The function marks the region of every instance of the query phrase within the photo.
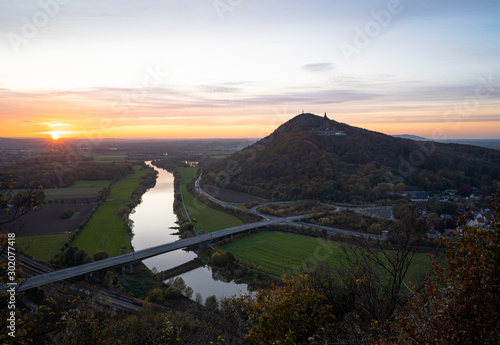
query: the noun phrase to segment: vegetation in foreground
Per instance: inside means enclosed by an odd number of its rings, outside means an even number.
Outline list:
[[[207,299],[205,308],[196,308],[186,312],[164,312],[145,301],[142,310],[135,315],[110,313],[107,307],[100,307],[96,297],[82,293],[77,289],[67,289],[61,292],[50,291],[50,298],[38,290],[32,296],[40,305],[39,310],[32,312],[15,308],[16,339],[9,338],[4,331],[0,336],[2,342],[50,344],[92,343],[97,344],[133,344],[140,341],[147,344],[197,344],[214,343],[241,344],[243,340],[251,344],[328,344],[332,343],[357,344],[498,344],[500,340],[500,289],[500,188],[493,206],[495,217],[489,229],[464,226],[460,237],[443,241],[446,250],[444,261],[436,261],[424,284],[407,288],[402,283],[416,252],[414,244],[421,234],[421,221],[413,216],[403,219],[400,233],[393,234],[389,244],[396,250],[395,254],[380,252],[387,246],[375,246],[365,242],[363,246],[345,254],[351,254],[348,266],[343,269],[333,269],[318,264],[301,275],[285,277],[282,285],[259,291],[254,297],[245,296],[221,301]],[[0,267],[0,278],[5,284],[9,267],[3,263]],[[6,251],[9,237],[2,232],[0,249]],[[0,327],[7,330],[9,313],[0,318]],[[4,292],[0,295],[0,304],[8,305],[9,295]],[[380,253],[388,260],[378,260]],[[16,272],[20,278],[23,272]]]
[[[498,264],[500,257],[500,189],[496,196],[496,219],[492,222],[493,230],[465,226],[461,236],[456,239],[442,240],[446,250],[444,260],[434,260],[433,268],[423,284],[414,286],[409,289],[393,289],[394,285],[381,285],[375,270],[363,265],[353,266],[354,270],[332,270],[326,267],[318,266],[302,275],[284,278],[285,285],[259,291],[255,297],[245,296],[231,300],[232,318],[240,322],[242,332],[246,334],[245,339],[250,344],[446,344],[498,344],[500,340],[500,268]],[[386,266],[397,279],[396,266]]]
[[[341,268],[347,264],[345,256],[345,244],[321,237],[313,237],[290,233],[275,231],[269,231],[255,234],[239,239],[226,245],[219,247],[222,251],[231,253],[243,263],[254,264],[255,267],[261,267],[265,270],[268,269],[270,273],[277,276],[281,276],[285,271],[295,274],[308,267],[321,263],[334,268]],[[417,279],[430,267],[431,263],[426,254],[416,254],[413,259],[413,263],[408,273],[407,278]]]

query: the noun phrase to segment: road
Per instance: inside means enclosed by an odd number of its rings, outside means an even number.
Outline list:
[[[210,242],[217,239],[253,229],[286,222],[286,219],[275,219],[237,226],[218,231],[165,244],[110,258],[78,266],[60,270],[29,278],[19,284],[16,290],[20,292],[25,290],[59,281],[115,266],[120,266],[130,264],[165,253],[184,248]]]
[[[326,230],[329,234],[339,233],[353,236],[357,236],[383,240],[382,236],[378,236],[346,230],[305,223],[296,223],[302,219],[307,215],[300,215],[280,218],[262,214],[254,207],[250,212],[262,217],[262,221],[238,226],[169,243],[110,258],[87,264],[60,270],[32,277],[27,279],[18,285],[16,291],[21,292],[35,287],[44,285],[82,275],[92,272],[112,267],[126,265],[141,261],[145,259],[169,252],[188,247],[208,243],[214,240],[249,230],[279,224],[284,224],[297,227],[310,227],[319,230]],[[228,203],[215,198],[204,191],[199,185],[201,173],[195,184],[196,191],[216,203],[226,208],[237,209],[236,207]]]
[[[299,215],[282,218],[260,213],[257,208],[264,206],[260,204],[247,211],[258,216],[267,221],[279,219],[282,219],[284,224],[296,227],[310,227],[317,230],[326,230],[330,234],[335,234],[339,233],[345,235],[368,238],[375,240],[377,239],[384,240],[383,237],[366,233],[362,233],[338,228],[335,228],[308,223],[296,223],[309,215]],[[195,183],[195,190],[202,195],[214,202],[226,208],[230,208],[235,209],[236,207],[224,201],[217,199],[206,192],[200,187],[200,183],[202,174],[201,172]],[[282,201],[278,202],[270,202],[265,204],[289,204],[294,202],[292,201]],[[337,207],[337,209],[353,209],[346,207],[339,207],[335,205],[327,205]],[[363,208],[358,208],[353,211],[360,213]]]

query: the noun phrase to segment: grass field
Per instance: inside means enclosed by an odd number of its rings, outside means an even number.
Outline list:
[[[325,255],[326,251],[320,244],[316,238],[294,234],[278,232],[260,232],[220,247],[224,251],[228,251],[239,257],[244,261],[246,260],[250,263],[254,263],[258,267],[260,264],[264,269],[269,268],[270,272],[275,275],[281,276],[284,270],[291,270],[298,266],[302,265],[305,259],[315,256],[315,250],[321,255]],[[331,265],[340,265],[339,259],[343,253],[340,248],[335,242],[331,242],[332,246],[327,247],[331,250],[325,261]]]
[[[185,205],[192,220],[194,217],[197,221],[194,223],[195,227],[198,231],[202,230],[206,232],[211,232],[234,226],[243,224],[242,221],[235,217],[226,213],[213,209],[202,203],[195,198],[189,193],[186,185],[193,179],[196,174],[198,168],[194,167],[179,167],[178,170],[181,176],[182,191]]]
[[[90,255],[99,250],[103,250],[107,252],[110,257],[119,255],[120,246],[125,245],[130,250],[130,240],[129,235],[122,223],[122,219],[116,212],[126,203],[119,201],[105,202],[101,204],[96,212],[92,216],[84,228],[78,235],[71,245],[82,249]]]
[[[101,163],[121,162],[126,160],[126,155],[124,152],[123,154],[119,153],[112,153],[108,154],[97,154],[93,155],[93,158],[94,162]]]
[[[244,261],[246,260],[250,263],[254,263],[257,267],[260,265],[265,269],[269,267],[270,273],[281,276],[284,270],[292,271],[297,267],[303,265],[303,263],[322,262],[326,263],[333,267],[339,267],[342,265],[341,260],[343,253],[339,243],[306,236],[288,233],[276,232],[260,232],[220,247],[224,251],[228,251],[239,257]],[[424,254],[418,254],[415,258],[414,265],[409,274],[409,279],[419,278],[421,272],[430,265],[430,259]]]
[[[64,245],[69,238],[71,234],[58,234],[56,235],[48,235],[36,236],[20,237],[16,238],[16,245],[19,250],[21,250],[28,255],[33,257],[41,261],[48,262],[53,257],[55,253],[59,252],[60,248]]]
[[[148,169],[141,171],[139,167],[135,167],[134,172],[120,180],[114,185],[107,199],[112,201],[107,201],[102,203],[86,225],[76,238],[72,245],[80,248],[84,250],[90,255],[99,250],[103,250],[107,252],[110,257],[119,255],[121,245],[126,245],[128,250],[131,248],[129,234],[123,225],[121,217],[116,213],[120,208],[125,205],[134,190],[140,181],[140,177],[145,175],[151,171]]]
[[[140,181],[140,177],[145,175],[152,170],[140,170],[140,166],[134,166],[134,172],[124,177],[114,185],[107,199],[110,199],[126,201],[130,198],[134,189],[136,188]]]
[[[67,188],[48,188],[43,190],[45,196],[45,200],[68,199],[92,198],[96,197],[99,191],[103,189],[103,187],[69,187]],[[100,182],[99,180],[95,182]]]
[[[69,187],[72,188],[99,188],[101,189],[107,187],[111,184],[112,180],[76,180],[74,184]]]

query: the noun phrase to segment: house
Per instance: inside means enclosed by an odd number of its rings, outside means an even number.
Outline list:
[[[444,234],[447,237],[454,237],[457,231],[458,230],[452,229],[445,229]]]
[[[434,239],[439,238],[441,237],[441,233],[439,231],[433,230],[431,230],[427,233],[427,237],[430,238]]]
[[[412,202],[426,202],[429,200],[429,196],[426,192],[420,191],[409,191],[411,192],[407,192],[407,194]]]
[[[474,221],[474,224],[477,226],[481,226],[481,227],[485,226],[488,222],[488,220],[480,213],[479,212]]]

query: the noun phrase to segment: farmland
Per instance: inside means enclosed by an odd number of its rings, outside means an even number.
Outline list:
[[[69,187],[71,188],[102,188],[100,189],[107,187],[111,184],[112,180],[78,180]]]
[[[271,274],[281,276],[284,270],[292,271],[300,266],[307,264],[323,262],[333,267],[343,267],[342,258],[344,255],[339,242],[327,241],[323,239],[288,233],[278,232],[260,232],[228,244],[221,247],[222,250],[230,252],[244,261],[263,267],[264,269],[268,268]],[[430,264],[429,258],[423,254],[417,254],[415,258],[413,267],[409,273],[410,279],[419,277],[421,272]]]
[[[79,187],[69,187],[65,188],[48,188],[43,190],[45,196],[45,200],[49,201],[62,200],[66,200],[70,199],[71,201],[76,200],[80,200],[91,199],[96,197],[99,191],[103,189],[103,187],[87,187],[83,188]],[[98,182],[103,182],[101,181],[95,181]]]
[[[40,261],[48,262],[60,249],[66,243],[70,236],[70,234],[58,234],[54,235],[48,235],[34,236],[20,237],[16,238],[16,244],[17,248],[21,250],[26,254],[35,258]]]
[[[134,190],[140,182],[140,178],[151,171],[148,169],[141,170],[136,166],[133,173],[124,177],[114,185],[108,197],[108,201],[102,203],[86,225],[76,238],[72,245],[84,250],[90,255],[99,250],[104,250],[111,256],[119,255],[121,246],[126,246],[127,250],[131,250],[129,234],[123,224],[121,216],[117,214],[118,210],[125,205]]]
[[[222,229],[243,224],[242,221],[235,217],[226,213],[213,209],[197,200],[187,189],[187,185],[195,176],[198,168],[186,167],[179,167],[178,170],[181,176],[182,182],[182,191],[184,202],[191,219],[196,218],[194,225],[198,231],[202,230],[205,232],[211,232]]]
[[[126,159],[126,154],[124,153],[111,153],[107,154],[97,154],[93,155],[93,158],[94,162],[99,163],[105,163],[118,162],[125,161]]]

